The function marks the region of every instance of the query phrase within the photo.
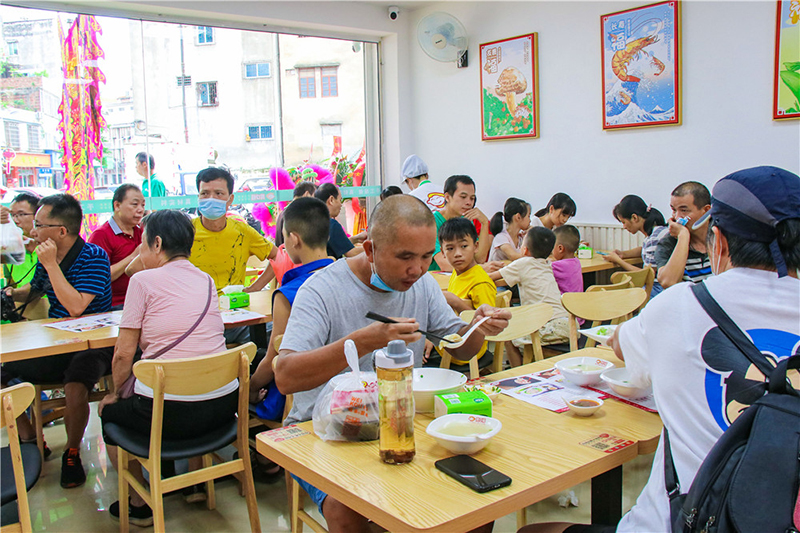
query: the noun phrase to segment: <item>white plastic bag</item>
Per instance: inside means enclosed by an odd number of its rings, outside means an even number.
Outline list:
[[[23,234],[21,229],[12,222],[0,224],[0,253],[2,256],[2,263],[18,265],[23,263],[25,259],[25,247],[23,241]]]
[[[324,440],[347,441],[366,441],[378,439],[380,423],[379,416],[377,375],[373,372],[360,372],[358,362],[358,355],[354,342],[348,339],[345,343],[345,353],[347,361],[352,371],[344,374],[337,375],[328,382],[318,398],[312,414],[314,432]]]

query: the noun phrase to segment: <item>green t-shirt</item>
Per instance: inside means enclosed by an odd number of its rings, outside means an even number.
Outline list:
[[[6,281],[5,284],[8,285],[9,277],[16,287],[21,287],[29,283],[33,277],[38,259],[35,253],[26,251],[24,263],[17,265],[7,264],[3,266],[3,276]]]
[[[156,174],[152,174],[148,182],[148,179],[145,179],[142,185],[142,193],[145,198],[150,196],[155,197],[162,197],[167,196],[165,184],[160,180],[156,176]],[[152,196],[149,192],[150,184],[152,184]]]
[[[441,247],[440,242],[438,237],[439,231],[442,226],[446,221],[446,218],[438,211],[433,213],[435,218],[436,226],[436,237],[434,257],[437,254],[441,252]],[[440,270],[440,268],[434,259],[429,267],[429,271],[436,271]]]

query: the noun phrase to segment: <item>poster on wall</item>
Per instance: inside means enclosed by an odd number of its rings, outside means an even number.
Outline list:
[[[667,1],[601,16],[602,64],[604,100],[603,129],[609,129],[680,124],[680,9],[678,1]]]
[[[535,138],[539,136],[538,89],[538,57],[537,34],[533,33],[517,37],[486,43],[480,45],[481,79],[482,140],[493,140],[523,138]]]
[[[784,0],[777,2],[777,16],[774,85],[773,119],[800,118],[800,0]]]

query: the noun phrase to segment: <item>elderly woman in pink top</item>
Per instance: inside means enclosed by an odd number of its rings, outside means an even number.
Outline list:
[[[112,365],[116,394],[106,396],[99,406],[102,424],[114,423],[149,436],[152,414],[153,390],[134,379],[132,372],[137,346],[142,350],[142,358],[185,358],[225,351],[224,326],[219,310],[216,289],[211,278],[188,261],[194,238],[193,226],[185,213],[173,210],[152,212],[142,221],[144,229],[139,259],[145,269],[131,278],[127,293]],[[164,439],[190,439],[207,433],[230,421],[236,415],[238,396],[238,380],[234,381],[211,393],[195,396],[165,395],[163,434]],[[129,523],[142,526],[153,525],[152,511],[135,491],[131,491]],[[187,501],[201,501],[206,498],[200,485],[183,491]],[[115,443],[104,434],[110,459],[116,468],[117,453]],[[119,501],[109,507],[112,518],[119,518]],[[190,461],[190,470],[200,467],[200,457]],[[144,484],[140,468],[135,475]]]

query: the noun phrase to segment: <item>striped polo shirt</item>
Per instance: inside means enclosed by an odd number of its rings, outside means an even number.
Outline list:
[[[683,274],[682,281],[689,281],[697,283],[712,275],[711,264],[708,254],[695,251],[690,246]],[[674,250],[678,240],[674,237],[667,235],[659,241],[656,248],[655,257],[656,264],[658,268],[665,266],[669,260]]]
[[[103,249],[93,243],[84,243],[82,250],[65,276],[70,285],[80,293],[96,295],[84,311],[83,315],[110,311],[111,306],[111,289],[110,266],[108,256]],[[62,318],[70,316],[69,312],[58,300],[49,280],[48,272],[39,261],[31,285],[32,290],[44,291],[50,301],[49,318]]]

